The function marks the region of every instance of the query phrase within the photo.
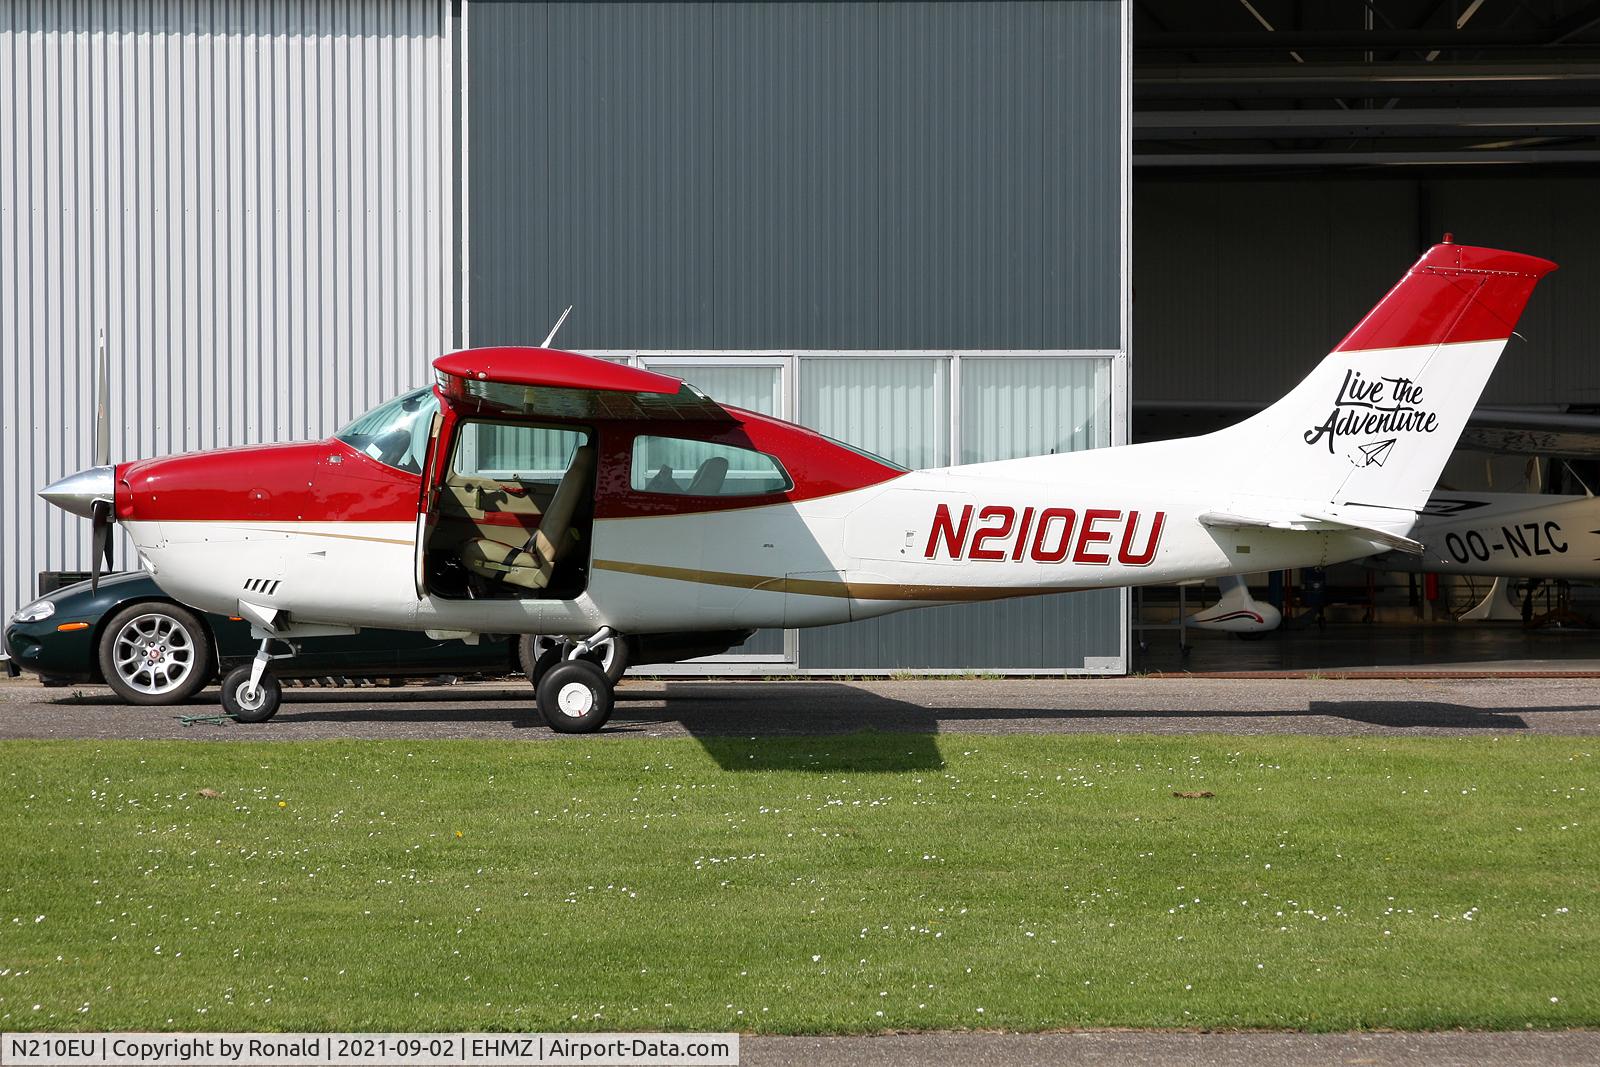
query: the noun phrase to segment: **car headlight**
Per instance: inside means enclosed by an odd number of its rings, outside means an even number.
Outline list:
[[[56,612],[56,606],[54,602],[48,599],[41,599],[25,606],[16,612],[12,617],[11,621],[15,623],[37,622],[48,618]]]

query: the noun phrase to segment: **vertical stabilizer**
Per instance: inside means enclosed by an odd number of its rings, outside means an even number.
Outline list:
[[[1409,512],[1423,508],[1537,282],[1557,265],[1530,255],[1450,243],[1447,239],[1429,250],[1296,389],[1257,416],[1203,440],[1220,444],[1249,470],[1238,478],[1247,495],[1302,500],[1312,507],[1332,509],[1367,507]]]

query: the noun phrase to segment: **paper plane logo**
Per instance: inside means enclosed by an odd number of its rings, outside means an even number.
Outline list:
[[[1358,446],[1364,458],[1360,466],[1383,466],[1389,457],[1397,439],[1387,439],[1382,441],[1374,442]]]

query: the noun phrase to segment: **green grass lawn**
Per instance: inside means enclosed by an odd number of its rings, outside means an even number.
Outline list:
[[[1545,737],[1438,739],[907,735],[866,734],[818,739],[239,743],[16,742],[0,744],[0,1029],[405,1030],[727,1029],[782,1032],[1103,1026],[1349,1028],[1600,1026],[1600,765],[1594,740]],[[1213,790],[1213,799],[1175,799],[1173,791]]]

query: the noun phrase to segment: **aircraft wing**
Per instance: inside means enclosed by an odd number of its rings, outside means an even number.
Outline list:
[[[1474,412],[1459,441],[1459,447],[1484,452],[1572,459],[1600,458],[1600,414],[1568,410],[1528,410],[1481,407]]]
[[[533,417],[692,421],[730,421],[733,417],[720,405],[681,379],[616,362],[554,349],[526,347],[502,347],[461,350],[447,354],[433,361],[441,389],[449,396],[477,401],[482,409]]]
[[[1347,517],[1323,514],[1304,513],[1275,516],[1250,516],[1230,513],[1208,512],[1200,516],[1200,522],[1205,526],[1222,529],[1270,529],[1305,532],[1338,533],[1350,533],[1385,546],[1389,549],[1420,556],[1425,549],[1421,542],[1378,527],[1353,521]]]

